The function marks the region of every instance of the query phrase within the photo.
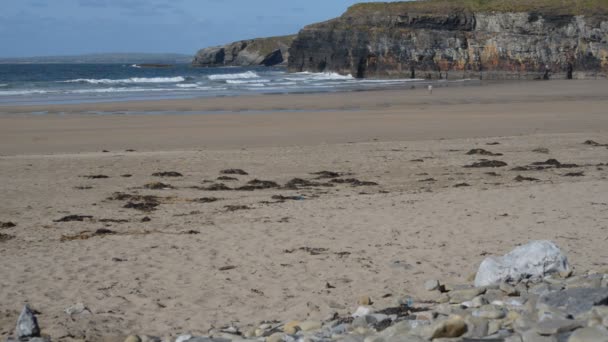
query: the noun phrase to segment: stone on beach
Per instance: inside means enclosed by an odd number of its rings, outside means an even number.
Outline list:
[[[490,257],[485,259],[481,264],[475,278],[475,286],[479,287],[499,284],[504,281],[517,281],[524,278],[531,277],[538,278],[553,273],[567,272],[569,269],[568,259],[556,245],[549,241],[534,241],[516,248],[512,251],[502,257]]]
[[[40,337],[40,329],[34,312],[30,309],[28,305],[25,305],[18,319],[15,333],[16,333],[17,338],[21,340],[26,339],[33,337]]]
[[[427,281],[426,281],[424,286],[427,291],[434,291],[439,289],[440,285],[439,281],[435,280],[429,280]]]

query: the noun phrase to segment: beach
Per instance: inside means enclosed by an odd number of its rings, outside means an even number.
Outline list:
[[[355,310],[359,296],[368,295],[382,308],[408,296],[422,300],[431,296],[422,284],[430,278],[465,284],[486,255],[501,255],[530,240],[551,239],[565,251],[576,270],[607,269],[608,126],[608,84],[606,80],[489,83],[481,85],[435,87],[432,95],[422,88],[310,94],[267,95],[189,99],[24,106],[0,106],[0,219],[0,234],[0,337],[8,337],[24,302],[38,311],[42,331],[61,341],[120,340],[132,332],[175,336],[181,333],[205,334],[210,328],[233,323],[245,329],[266,320],[321,319],[335,312],[342,314]],[[88,310],[69,316],[65,310],[81,302]]]

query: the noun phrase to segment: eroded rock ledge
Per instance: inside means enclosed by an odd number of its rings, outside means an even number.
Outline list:
[[[489,0],[484,2],[464,0],[447,1],[439,0],[413,2],[361,4],[353,6],[341,17],[325,22],[308,26],[301,30],[291,46],[288,66],[290,71],[335,72],[366,78],[410,78],[448,79],[471,78],[496,79],[579,78],[605,78],[608,73],[608,1],[588,1],[578,7],[577,2],[545,1],[527,2],[522,0],[506,1]]]
[[[236,66],[272,66],[286,63],[289,55],[289,47],[295,36],[284,36],[244,40],[220,46],[206,48],[198,51],[191,65],[201,67]]]

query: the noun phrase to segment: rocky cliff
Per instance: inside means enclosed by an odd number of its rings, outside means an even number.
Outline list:
[[[284,36],[253,39],[240,41],[221,46],[206,48],[199,51],[192,62],[193,66],[209,67],[226,66],[253,66],[257,65],[272,66],[286,63],[289,55],[288,50],[295,36]]]
[[[412,2],[355,4],[340,18],[308,26],[301,30],[291,47],[288,66],[291,71],[331,71],[360,77],[383,78],[403,77],[422,78],[481,78],[488,79],[583,78],[605,77],[608,73],[608,0],[580,0],[576,1],[544,0],[529,1],[519,0],[504,1],[494,0],[429,0]]]

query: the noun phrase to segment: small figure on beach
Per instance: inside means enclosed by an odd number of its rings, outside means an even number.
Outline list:
[[[428,85],[428,88],[427,88],[430,95],[432,95],[433,91],[433,87],[432,85]]]
[[[546,65],[545,66],[545,72],[543,76],[544,81],[545,80],[549,80],[550,76],[550,68],[548,64]]]

